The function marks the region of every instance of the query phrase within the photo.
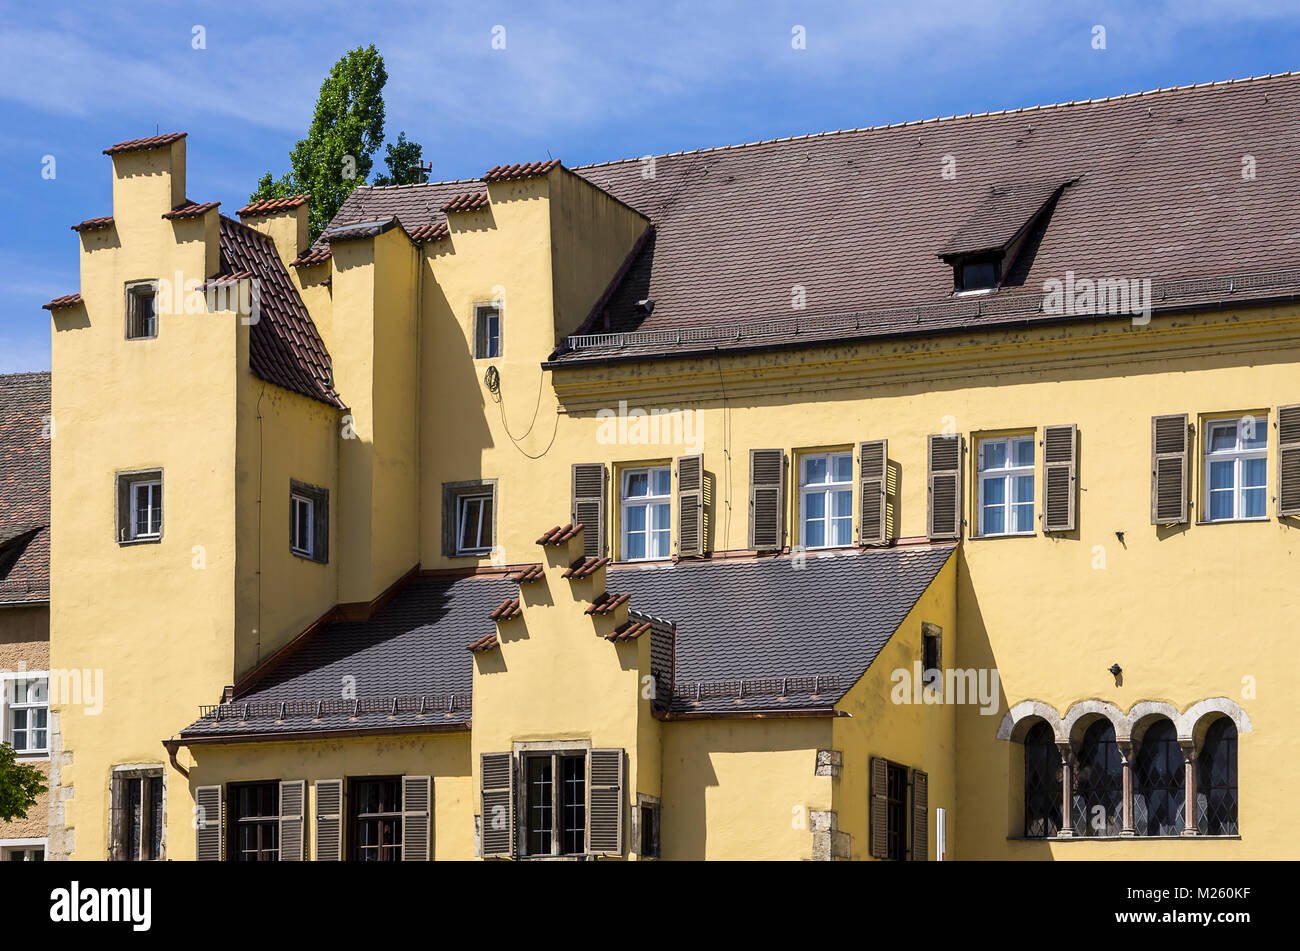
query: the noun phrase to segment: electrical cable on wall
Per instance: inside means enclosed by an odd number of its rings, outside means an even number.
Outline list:
[[[523,434],[517,437],[510,432],[504,409],[504,398],[500,384],[500,374],[495,365],[490,365],[485,373],[483,382],[498,404],[503,430],[514,446],[521,454],[530,459],[539,459],[546,455],[552,447],[558,432],[559,410],[557,410],[552,434],[545,449],[537,455],[532,454],[523,449],[519,444],[533,431],[540,408],[540,398],[544,385],[545,371],[540,371],[538,387],[534,410],[528,427]]]

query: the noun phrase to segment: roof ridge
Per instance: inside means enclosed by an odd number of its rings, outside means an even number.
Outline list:
[[[445,180],[434,182],[422,182],[393,185],[386,185],[364,184],[357,187],[354,192],[362,189],[391,191],[401,189],[414,189],[444,185],[475,184],[485,184],[481,177]]]
[[[716,146],[607,160],[580,165],[568,166],[571,172],[642,161],[647,158],[662,158],[698,155],[824,137],[886,130],[933,124],[1067,108],[1072,106],[1093,105],[1122,101],[1160,94],[1294,77],[1300,76],[1300,71],[1290,71],[1170,86],[1116,95],[959,114],[808,133]]]

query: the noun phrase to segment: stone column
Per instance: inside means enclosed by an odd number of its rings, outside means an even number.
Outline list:
[[[1184,757],[1185,783],[1185,827],[1181,834],[1185,836],[1194,836],[1198,834],[1196,762],[1197,752],[1195,741],[1179,739],[1179,744]]]
[[[1122,761],[1122,836],[1135,836],[1133,808],[1133,785],[1132,768],[1134,748],[1129,739],[1117,742]]]
[[[1062,824],[1057,836],[1064,837],[1073,836],[1072,821],[1072,763],[1073,757],[1069,742],[1058,742],[1057,746],[1061,757],[1062,771]]]

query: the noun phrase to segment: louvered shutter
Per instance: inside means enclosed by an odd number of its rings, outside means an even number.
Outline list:
[[[302,780],[296,781],[281,781],[279,785],[279,861],[303,861],[305,857],[304,852],[304,831],[306,782]]]
[[[314,783],[316,796],[316,844],[315,857],[317,861],[343,861],[343,780],[318,780]]]
[[[592,749],[589,753],[588,816],[588,852],[597,855],[621,856],[623,852],[623,819],[624,749]]]
[[[888,858],[888,802],[887,793],[888,771],[887,760],[873,756],[870,760],[870,810],[869,823],[870,851],[873,858],[884,859]]]
[[[223,861],[224,842],[223,827],[223,787],[219,785],[201,786],[196,789],[195,802],[199,809],[196,819],[196,861]]]
[[[861,442],[859,449],[860,463],[860,535],[859,540],[861,545],[881,545],[887,541],[887,488],[888,440]]]
[[[750,509],[749,548],[760,551],[778,550],[784,546],[784,453],[781,449],[750,449]]]
[[[1300,403],[1278,407],[1279,470],[1278,483],[1278,517],[1300,515]]]
[[[962,437],[958,435],[929,435],[928,440],[928,501],[927,536],[933,539],[960,538],[962,533]]]
[[[408,776],[402,777],[402,804],[403,812],[402,835],[402,861],[430,861],[430,838],[432,781],[430,776]]]
[[[683,556],[690,555],[702,555],[705,549],[703,493],[703,456],[698,454],[677,458],[678,482],[678,534],[678,554]]]
[[[912,783],[912,838],[910,859],[914,861],[928,861],[928,775],[920,770],[913,770]]]
[[[1153,525],[1187,523],[1189,516],[1189,503],[1188,494],[1190,444],[1188,418],[1186,414],[1152,417],[1152,454],[1151,519]]]
[[[481,805],[482,857],[513,857],[515,845],[515,811],[514,807],[515,763],[512,753],[482,753],[481,758]]]
[[[1077,425],[1045,426],[1043,439],[1044,453],[1043,523],[1045,532],[1067,532],[1076,529],[1077,469]]]
[[[603,463],[572,464],[572,494],[571,515],[573,524],[584,524],[584,556],[602,558],[605,552],[606,471]]]

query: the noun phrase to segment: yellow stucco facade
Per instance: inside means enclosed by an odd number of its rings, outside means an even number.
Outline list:
[[[316,810],[315,783],[359,776],[432,777],[431,857],[466,860],[482,854],[482,756],[547,748],[623,751],[621,856],[641,857],[639,802],[658,805],[658,851],[664,859],[872,858],[873,761],[882,760],[929,778],[922,850],[937,858],[942,808],[947,859],[1270,858],[1300,845],[1280,816],[1299,742],[1282,678],[1300,654],[1286,627],[1300,555],[1294,518],[1204,523],[1203,422],[1219,413],[1267,420],[1270,499],[1278,469],[1277,408],[1300,401],[1300,311],[1292,306],[1233,307],[1163,316],[1147,327],[1115,319],[669,359],[544,367],[563,338],[581,325],[650,225],[644,217],[561,166],[522,180],[490,181],[484,208],[449,214],[446,238],[416,243],[402,226],[333,242],[326,263],[287,269],[329,352],[341,408],[283,389],[249,370],[249,326],[236,313],[160,314],[156,339],[123,339],[123,290],[130,281],[218,274],[217,211],[174,222],[161,214],[183,203],[185,142],[114,156],[113,228],[81,235],[81,307],[53,314],[54,416],[51,666],[102,669],[106,696],[101,714],[61,707],[72,858],[109,855],[113,769],[155,765],[166,780],[165,858],[195,858],[194,804],[199,788],[256,781],[306,781],[308,816]],[[834,704],[813,714],[674,716],[656,708],[645,689],[653,640],[607,640],[632,617],[626,604],[607,616],[586,612],[604,591],[610,566],[575,581],[564,573],[582,554],[583,534],[539,548],[538,533],[571,520],[572,465],[601,462],[612,474],[606,513],[610,555],[622,559],[619,471],[700,453],[711,488],[708,550],[749,560],[749,450],[779,448],[795,470],[801,452],[855,449],[862,440],[888,439],[891,533],[900,546],[927,544],[927,434],[964,438],[964,536],[869,665]],[[496,647],[473,653],[472,722],[461,730],[161,744],[331,610],[364,619],[408,572],[501,572],[541,562],[543,580],[519,587],[520,616],[495,623]],[[1099,717],[1202,709],[1237,723],[1240,832],[1229,835],[1025,837],[1023,735],[1035,702],[1080,731]],[[1073,531],[977,538],[978,444],[994,434],[1042,435],[1057,423],[1079,427],[1077,527]],[[1189,524],[1150,525],[1151,417],[1185,412],[1195,426]],[[992,703],[897,703],[894,674],[914,669],[928,630],[942,631],[943,666],[997,674]],[[114,477],[121,472],[162,470],[168,507],[160,539],[134,544],[115,536]],[[494,480],[492,551],[449,553],[446,485]],[[329,491],[327,562],[300,558],[286,546],[291,479]],[[686,412],[688,430],[659,442],[611,433],[609,412],[621,404]],[[253,220],[288,264],[306,249],[305,208]],[[476,358],[475,305],[500,307],[500,352]],[[799,547],[798,491],[785,491],[785,546]],[[308,820],[305,858],[316,854],[315,826]],[[1045,478],[1042,452],[1034,453],[1035,486]],[[1209,720],[1186,725],[1190,742]]]

